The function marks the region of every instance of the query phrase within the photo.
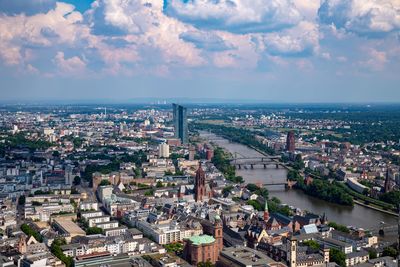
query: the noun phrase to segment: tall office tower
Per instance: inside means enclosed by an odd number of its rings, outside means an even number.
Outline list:
[[[295,135],[293,131],[289,131],[291,132],[288,132],[287,137],[286,146],[286,150],[290,152],[294,152],[295,150]]]
[[[180,139],[183,144],[187,144],[188,142],[188,134],[187,113],[187,108],[177,104],[173,104],[173,116],[175,131],[175,137]]]

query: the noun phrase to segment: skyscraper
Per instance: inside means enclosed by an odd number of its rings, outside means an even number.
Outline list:
[[[187,113],[187,108],[177,104],[173,104],[173,116],[175,131],[175,137],[180,139],[183,144],[189,143],[188,142],[188,134]]]
[[[293,131],[289,131],[287,135],[286,148],[287,151],[290,152],[294,152],[295,150],[295,135]]]

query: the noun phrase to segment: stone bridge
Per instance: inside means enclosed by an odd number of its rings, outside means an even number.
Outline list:
[[[244,168],[245,169],[253,169],[257,167],[260,167],[265,169],[269,166],[275,166],[277,169],[283,163],[279,162],[279,157],[270,157],[264,156],[266,157],[245,157],[237,158],[237,157],[229,159],[231,165],[235,166],[235,168],[240,169]]]

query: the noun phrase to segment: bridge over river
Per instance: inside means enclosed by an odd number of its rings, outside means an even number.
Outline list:
[[[244,157],[236,158],[237,157],[229,159],[231,164],[235,166],[236,168],[240,169],[243,167],[245,168],[250,167],[252,170],[256,167],[262,167],[265,169],[269,166],[274,166],[277,168],[283,164],[278,161],[280,157]]]
[[[282,202],[292,206],[318,214],[326,213],[328,220],[336,222],[345,225],[352,225],[358,227],[362,227],[365,229],[376,229],[382,220],[388,225],[397,225],[397,217],[364,207],[356,204],[352,207],[342,206],[327,202],[306,194],[299,190],[285,190],[285,186],[286,182],[288,169],[282,164],[278,169],[267,160],[268,164],[264,170],[264,165],[258,164],[251,169],[251,165],[247,165],[247,167],[237,168],[236,173],[244,178],[247,183],[261,184],[266,186],[270,192],[270,196],[279,198]],[[200,136],[208,140],[212,139],[216,140],[215,144],[225,149],[232,154],[232,160],[236,157],[237,162],[242,158],[244,163],[248,159],[258,158],[257,162],[264,162],[260,158],[267,158],[267,156],[247,146],[232,142],[208,132],[200,132]],[[384,235],[393,234],[393,230]]]
[[[233,158],[229,159],[231,165],[235,166],[236,170],[259,169],[266,169],[270,166],[277,169],[285,165],[279,161],[280,157],[276,156],[268,156],[248,157],[241,155],[241,158],[236,156],[240,153],[235,153]],[[296,182],[290,181],[287,179],[273,179],[267,182],[256,182],[260,186],[277,186],[281,185],[291,189]]]

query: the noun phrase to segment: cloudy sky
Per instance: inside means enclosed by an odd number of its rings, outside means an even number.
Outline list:
[[[231,99],[235,100],[252,99],[276,102],[400,102],[400,0],[311,0],[88,0],[0,0],[0,100],[7,101],[64,100],[84,100],[103,99],[126,102],[131,99],[147,97],[172,98],[178,97]]]

